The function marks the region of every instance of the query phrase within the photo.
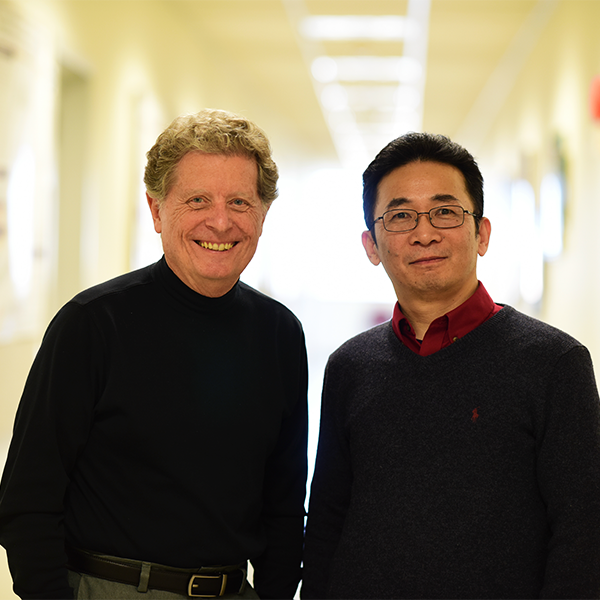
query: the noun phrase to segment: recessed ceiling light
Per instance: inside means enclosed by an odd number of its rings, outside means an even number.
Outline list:
[[[309,16],[301,21],[300,28],[301,34],[310,39],[331,40],[402,40],[416,33],[417,26],[415,21],[407,17],[394,15],[374,16],[332,15]]]
[[[416,82],[423,75],[423,68],[417,60],[409,57],[398,56],[394,57],[386,56],[339,56],[337,57],[319,57],[312,62],[311,70],[316,80],[325,83],[335,81],[394,81],[406,83]]]
[[[337,62],[332,58],[327,56],[321,56],[314,60],[311,66],[311,73],[316,80],[323,83],[328,83],[333,81],[337,78],[338,72]]]

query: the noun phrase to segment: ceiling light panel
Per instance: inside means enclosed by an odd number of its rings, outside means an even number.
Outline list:
[[[340,56],[336,57],[319,57],[313,61],[311,69],[316,80],[325,83],[336,81],[371,81],[412,83],[416,81],[422,76],[423,68],[417,60],[403,56]]]
[[[303,36],[309,39],[320,40],[366,40],[399,41],[416,34],[418,28],[416,22],[403,16],[392,15],[384,16],[320,15],[303,18],[300,24],[300,31]]]

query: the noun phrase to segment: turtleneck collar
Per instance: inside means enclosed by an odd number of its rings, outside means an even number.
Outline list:
[[[153,276],[164,288],[167,293],[175,300],[186,307],[195,311],[208,311],[219,310],[230,306],[235,300],[237,296],[239,287],[239,279],[231,290],[224,295],[216,298],[207,297],[200,294],[189,287],[178,278],[168,265],[164,255],[152,268],[153,272]]]

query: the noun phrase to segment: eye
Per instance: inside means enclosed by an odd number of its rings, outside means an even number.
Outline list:
[[[194,209],[198,209],[204,207],[206,200],[202,197],[195,196],[197,197],[193,197],[188,200],[188,205]]]
[[[444,206],[439,208],[434,212],[434,216],[439,217],[455,217],[459,215],[463,210],[459,207],[448,206]]]
[[[232,206],[236,209],[239,210],[244,210],[248,209],[250,205],[249,205],[248,201],[245,200],[240,198],[236,198],[231,201]]]
[[[411,214],[407,212],[403,211],[400,211],[393,213],[390,215],[390,219],[393,220],[408,220],[412,218]]]

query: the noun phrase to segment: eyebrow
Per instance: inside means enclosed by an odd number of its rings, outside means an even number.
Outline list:
[[[409,198],[399,197],[398,198],[394,198],[387,203],[386,210],[394,209],[398,207],[403,206],[412,202]],[[435,202],[454,202],[460,204],[460,200],[450,194],[436,194],[430,198],[430,201]]]
[[[183,198],[191,198],[195,196],[206,196],[210,198],[212,195],[209,190],[200,188],[189,188],[180,190],[180,196]],[[247,200],[252,200],[254,197],[257,201],[261,201],[256,191],[248,189],[246,190],[239,190],[230,195],[233,198],[239,198]]]

